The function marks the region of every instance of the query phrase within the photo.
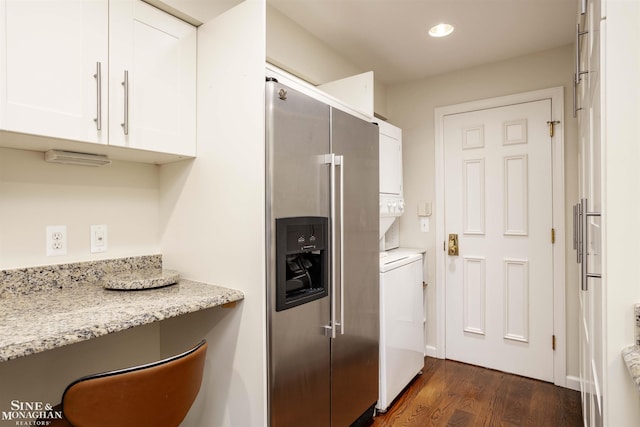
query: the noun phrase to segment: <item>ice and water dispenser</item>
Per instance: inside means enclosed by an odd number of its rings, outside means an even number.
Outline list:
[[[328,257],[328,219],[324,217],[294,217],[276,219],[276,311],[282,311],[323,297],[328,295],[329,266]]]

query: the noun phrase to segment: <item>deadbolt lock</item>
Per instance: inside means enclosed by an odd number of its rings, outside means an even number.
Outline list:
[[[459,256],[458,235],[456,234],[449,234],[448,243],[448,255],[453,256]]]

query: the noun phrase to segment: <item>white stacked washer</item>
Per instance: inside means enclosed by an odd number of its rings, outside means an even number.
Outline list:
[[[424,364],[423,305],[423,254],[415,250],[403,249],[395,249],[381,253],[380,262],[380,353],[379,398],[376,408],[379,412],[385,412],[393,401],[400,393],[423,368]]]
[[[398,246],[398,242],[385,242],[385,234],[394,224],[397,228],[397,223],[396,219],[404,213],[405,205],[403,194],[402,155],[402,133],[401,129],[389,123],[382,121],[378,123],[379,129],[379,172],[380,200],[379,205],[381,250],[389,249]]]
[[[410,381],[422,370],[424,363],[423,258],[421,251],[399,248],[398,218],[404,213],[405,207],[403,194],[402,159],[402,129],[385,122],[379,122],[380,146],[380,249],[384,252],[380,252],[380,348],[379,371],[379,399],[376,407],[379,412],[384,412]]]

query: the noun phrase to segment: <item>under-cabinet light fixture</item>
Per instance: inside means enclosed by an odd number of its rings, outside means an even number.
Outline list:
[[[440,24],[433,26],[429,31],[429,35],[433,37],[444,37],[452,33],[454,29],[452,25],[444,23],[440,23]]]
[[[47,162],[67,164],[90,166],[101,166],[110,164],[113,162],[105,155],[95,154],[75,152],[59,150],[50,150],[46,152],[44,157]]]

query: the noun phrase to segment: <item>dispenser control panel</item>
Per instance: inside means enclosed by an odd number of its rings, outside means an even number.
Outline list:
[[[276,219],[276,311],[280,311],[295,307],[324,297],[328,295],[329,260],[328,255],[328,217],[291,217]]]

